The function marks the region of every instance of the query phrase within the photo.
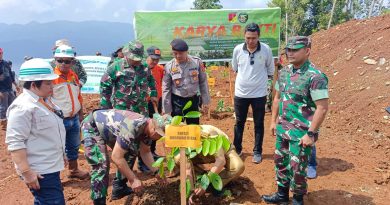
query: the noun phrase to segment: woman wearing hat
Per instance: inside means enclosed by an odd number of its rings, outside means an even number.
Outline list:
[[[17,172],[30,190],[34,197],[34,204],[56,204],[60,205],[65,204],[64,196],[60,179],[60,171],[63,170],[66,162],[65,153],[65,129],[63,123],[61,110],[51,102],[51,97],[53,90],[52,81],[60,76],[54,74],[51,65],[42,59],[32,59],[22,64],[19,75],[19,80],[23,82],[23,93],[18,96],[8,109],[7,114],[8,122],[6,136],[6,142]]]
[[[154,161],[153,155],[150,150],[151,141],[160,139],[164,134],[165,125],[169,123],[170,116],[162,116],[155,114],[152,119],[137,113],[125,110],[108,109],[94,110],[86,117],[82,123],[83,142],[85,149],[85,156],[91,167],[91,195],[94,205],[102,205],[106,204],[106,200],[109,178],[109,165],[110,163],[106,145],[113,149],[111,158],[122,176],[117,175],[113,182],[112,199],[114,200],[119,199],[134,192],[140,192],[143,188],[142,182],[136,176],[132,170],[134,160],[137,156],[141,157],[143,161],[152,172],[156,172],[158,169],[151,166]],[[126,184],[128,181],[131,186],[131,190]],[[165,183],[165,179],[159,182]]]

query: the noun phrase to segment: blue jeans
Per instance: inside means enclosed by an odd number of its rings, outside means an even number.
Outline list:
[[[34,197],[34,205],[65,205],[65,201],[63,191],[63,189],[60,178],[60,172],[56,172],[54,173],[47,174],[41,175],[45,178],[37,180],[39,181],[40,188],[39,190],[35,190],[31,189],[30,190]]]
[[[312,166],[316,167],[317,166],[316,155],[316,146],[314,146],[313,145],[311,154],[309,158],[308,166]]]
[[[79,115],[74,116],[76,117],[70,118],[66,118],[63,120],[66,131],[66,136],[65,149],[68,160],[72,161],[73,160],[77,160],[78,158],[78,153],[80,145],[80,128]]]

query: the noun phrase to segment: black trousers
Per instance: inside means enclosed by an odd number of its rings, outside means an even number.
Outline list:
[[[154,104],[150,101],[149,100],[148,105],[149,117],[152,118],[153,118],[153,115],[155,112],[153,105]],[[151,145],[151,149],[152,153],[155,153],[156,149],[156,142],[157,141],[153,140]],[[159,98],[158,103],[158,112],[161,113],[162,111],[162,98]]]
[[[234,127],[234,145],[237,151],[237,153],[241,153],[242,149],[242,144],[243,134],[249,106],[252,106],[254,125],[254,130],[255,142],[253,150],[254,154],[262,154],[262,148],[264,133],[264,118],[265,112],[266,96],[257,98],[242,98],[235,96],[234,101],[234,107],[236,118],[236,123]]]
[[[189,112],[190,111],[199,111],[199,96],[196,95],[191,97],[185,98],[172,94],[171,98],[172,104],[172,114],[171,112],[172,117],[176,116],[178,115],[183,116]],[[187,125],[192,124],[199,124],[199,118],[188,118],[184,119]],[[184,111],[184,113],[183,114],[182,110],[188,101],[192,101],[192,106],[188,109]]]

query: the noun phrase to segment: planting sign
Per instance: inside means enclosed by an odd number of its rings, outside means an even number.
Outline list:
[[[197,148],[201,146],[200,133],[200,126],[198,125],[175,126],[172,125],[167,125],[165,133],[165,146],[168,147],[180,147],[193,148]]]
[[[280,8],[268,8],[266,9],[234,10],[198,10],[184,11],[162,12],[135,12],[134,19],[134,23],[136,35],[136,39],[140,41],[147,47],[152,46],[156,46],[160,48],[162,52],[162,61],[168,61],[172,59],[170,43],[174,38],[182,38],[189,44],[189,54],[202,58],[203,60],[226,61],[231,59],[233,50],[236,45],[244,42],[244,29],[247,24],[254,22],[260,25],[261,31],[261,41],[268,44],[271,47],[274,57],[278,57],[280,30],[280,19],[281,13]]]

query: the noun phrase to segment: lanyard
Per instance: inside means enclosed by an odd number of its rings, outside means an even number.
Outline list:
[[[43,105],[49,110],[55,114],[59,117],[63,119],[64,117],[62,110],[60,110],[54,109],[55,106],[49,98],[46,99],[46,102],[43,98],[39,98],[38,102],[39,102]],[[47,103],[48,101],[50,104],[50,105]]]

